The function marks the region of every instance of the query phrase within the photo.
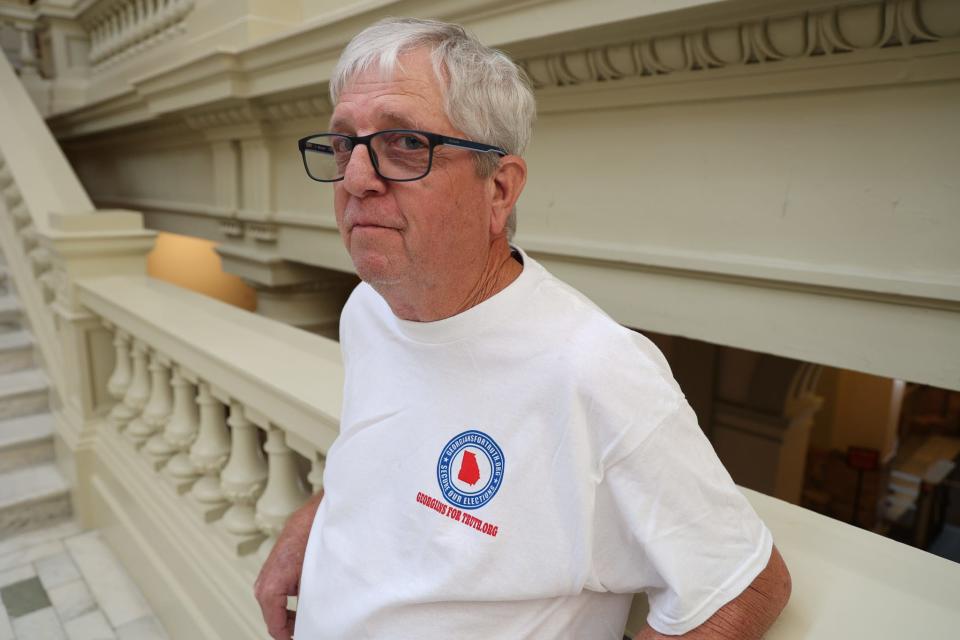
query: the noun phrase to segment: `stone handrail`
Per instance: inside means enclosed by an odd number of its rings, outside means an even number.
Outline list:
[[[63,362],[50,309],[55,297],[57,282],[48,247],[41,246],[41,236],[48,230],[51,215],[93,212],[94,206],[5,56],[0,55],[0,195],[0,247],[10,263],[11,274],[17,286],[18,295],[37,337],[47,372],[58,388],[63,389]]]
[[[95,208],[49,129],[4,55],[0,57],[0,150],[4,153],[8,167],[23,196],[25,204],[38,227],[45,228],[48,214],[52,212],[67,213],[88,213]]]

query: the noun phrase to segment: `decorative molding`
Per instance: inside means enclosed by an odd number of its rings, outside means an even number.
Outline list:
[[[546,35],[529,27],[536,22],[522,3],[511,6],[521,31],[509,41],[489,40],[492,45],[516,51],[515,58],[526,69],[536,87],[549,95],[550,89],[605,84],[607,89],[651,82],[667,78],[688,82],[729,79],[729,71],[771,67],[768,62],[840,60],[839,65],[854,66],[865,59],[876,62],[878,50],[938,42],[948,48],[960,33],[960,5],[954,0],[835,0],[794,0],[810,10],[788,9],[787,2],[751,4],[756,13],[749,17],[741,10],[712,8],[701,13],[691,8],[682,21],[664,21],[664,15],[674,13],[665,6],[652,7],[637,2],[620,19],[636,27],[619,27],[605,37],[601,19],[574,19],[570,11],[587,0],[574,0],[552,8],[558,21]],[[50,119],[58,139],[77,137],[150,120],[171,112],[184,119],[189,111],[205,111],[201,117],[188,116],[194,128],[268,122],[278,126],[299,118],[322,117],[330,112],[326,91],[325,67],[333,65],[343,27],[337,20],[312,26],[240,51],[218,50],[131,80],[129,90]],[[702,81],[697,88],[712,96],[742,90],[742,83],[718,88]],[[937,57],[935,44],[916,48],[917,57]],[[470,11],[450,17],[473,27]],[[692,86],[680,99],[691,99],[696,92]],[[588,44],[570,45],[588,33]],[[233,103],[229,112],[211,105]],[[497,0],[475,0],[476,5],[495,4]],[[235,105],[254,104],[254,113]],[[629,29],[645,29],[633,37]],[[699,25],[687,29],[676,24]],[[715,73],[683,73],[710,70]]]
[[[249,102],[237,105],[196,113],[186,114],[185,119],[189,127],[198,130],[202,130],[216,127],[220,127],[255,124],[262,119],[261,111]]]
[[[325,95],[316,95],[291,99],[262,106],[268,120],[274,122],[280,122],[292,119],[314,117],[322,117],[331,114],[333,109],[329,97]]]
[[[242,238],[245,232],[244,225],[241,221],[230,219],[232,220],[222,220],[220,223],[220,230],[223,235],[229,238]]]
[[[251,237],[258,242],[269,243],[276,243],[278,235],[278,228],[276,224],[256,223],[247,223],[247,228]]]
[[[189,127],[196,130],[204,130],[217,127],[231,127],[264,123],[277,123],[302,118],[314,118],[328,116],[333,110],[328,96],[324,94],[317,94],[279,100],[264,104],[249,101],[196,113],[188,113],[183,117]]]
[[[950,8],[951,0],[884,0],[867,3],[848,4],[819,11],[805,12],[783,17],[766,17],[734,24],[711,26],[688,32],[648,38],[574,51],[562,52],[522,59],[517,62],[527,73],[536,89],[696,71],[705,71],[736,66],[764,64],[791,59],[843,54],[869,49],[907,46],[938,41],[960,30],[960,11]]]
[[[837,268],[826,269],[810,263],[739,254],[720,255],[699,250],[673,250],[619,243],[576,240],[540,235],[521,234],[517,239],[519,245],[537,259],[590,266],[611,272],[623,270],[683,277],[708,282],[726,282],[760,288],[813,293],[833,298],[882,302],[905,307],[915,307],[960,312],[960,278],[945,274],[924,278],[897,273],[887,273]]]

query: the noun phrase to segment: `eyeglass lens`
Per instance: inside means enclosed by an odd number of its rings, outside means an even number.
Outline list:
[[[383,178],[395,180],[406,180],[415,179],[425,176],[429,169],[431,161],[430,141],[420,133],[403,131],[405,132],[379,132],[371,137],[368,147],[373,164]],[[316,180],[332,181],[343,177],[353,151],[353,145],[348,137],[335,135],[319,135],[309,139],[304,147],[304,159],[308,173]]]

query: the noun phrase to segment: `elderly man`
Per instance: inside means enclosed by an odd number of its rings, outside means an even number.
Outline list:
[[[256,593],[272,638],[325,639],[620,639],[633,593],[646,592],[650,602],[649,626],[638,637],[760,638],[789,598],[790,578],[767,530],[723,470],[660,352],[645,338],[616,324],[581,294],[559,281],[509,240],[512,217],[528,172],[521,154],[528,141],[535,112],[532,93],[515,64],[452,24],[393,18],[366,29],[347,46],[330,82],[334,109],[328,132],[303,138],[299,145],[309,176],[332,184],[338,228],[362,282],[341,315],[341,340],[346,376],[340,436],[328,452],[324,492],[291,517],[257,579]],[[300,593],[296,618],[285,610],[286,596]]]

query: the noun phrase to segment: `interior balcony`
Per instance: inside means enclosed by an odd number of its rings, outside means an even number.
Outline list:
[[[952,636],[960,623],[960,565],[923,551],[947,517],[950,474],[926,444],[931,437],[952,438],[949,409],[934,428],[923,390],[960,391],[960,224],[955,166],[960,166],[960,6],[948,0],[803,0],[612,3],[471,1],[430,5],[431,16],[459,21],[521,62],[535,86],[540,112],[515,242],[625,325],[644,331],[661,346],[721,458],[770,529],[793,574],[794,598],[768,638]],[[28,434],[60,479],[58,509],[69,508],[81,530],[94,530],[122,563],[170,638],[265,638],[251,584],[284,519],[322,484],[325,456],[338,431],[343,374],[335,331],[341,305],[357,279],[336,232],[329,190],[305,178],[294,141],[324,127],[332,108],[326,95],[332,63],[354,32],[386,14],[428,12],[419,2],[276,2],[277,8],[216,1],[0,2],[0,42],[13,64],[0,60],[0,240],[11,303],[0,302],[0,328],[29,333],[29,345],[14,337],[0,370],[35,364],[41,383],[27,389],[49,409],[48,446]],[[642,623],[646,601],[638,595],[628,633]]]

